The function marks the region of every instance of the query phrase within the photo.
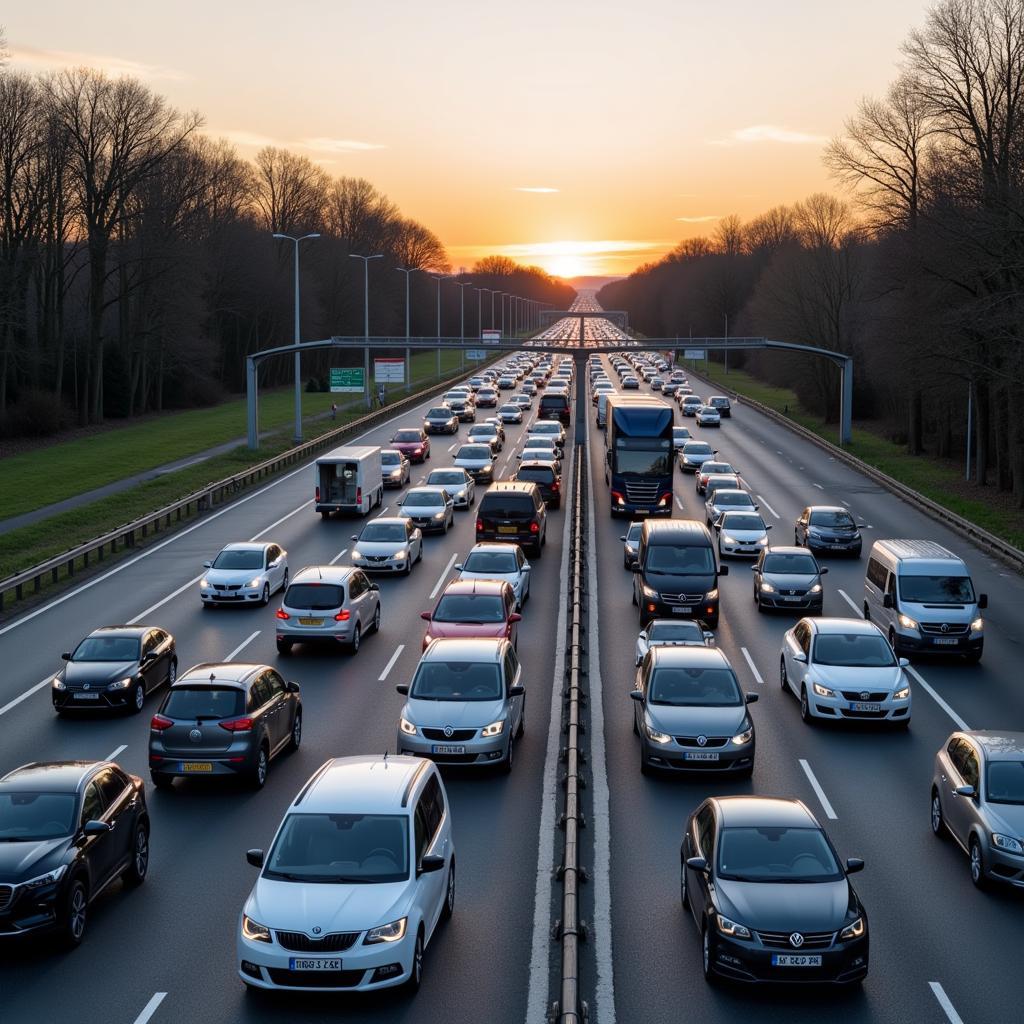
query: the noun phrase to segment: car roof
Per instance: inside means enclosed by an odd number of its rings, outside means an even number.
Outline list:
[[[644,530],[650,543],[656,540],[666,543],[677,543],[688,538],[699,538],[704,541],[708,540],[710,536],[706,526],[701,521],[690,519],[668,519],[659,521],[651,520],[644,521]]]
[[[91,631],[87,636],[112,636],[139,637],[152,628],[159,628],[146,625],[111,625],[97,628]]]
[[[717,488],[714,492],[713,497],[715,503],[724,502],[742,495],[747,498],[752,498],[748,491],[741,488]]]
[[[431,772],[431,763],[422,758],[389,754],[385,755],[360,755],[334,758],[324,764],[306,784],[291,805],[290,811],[302,813],[326,813],[343,811],[347,813],[411,813],[416,805],[408,798],[418,778],[427,778]]]
[[[875,542],[875,546],[884,550],[891,556],[897,559],[918,559],[944,562],[953,561],[963,564],[961,558],[941,545],[933,541],[913,539],[883,539]]]
[[[973,740],[984,749],[986,757],[989,761],[1020,760],[1024,755],[1024,732],[1018,732],[991,730],[972,730],[961,733]]]
[[[800,546],[790,545],[773,545],[766,550],[765,554],[783,554],[787,555],[796,554],[813,554],[808,548]],[[750,513],[744,513],[749,515]]]
[[[858,618],[848,617],[817,617],[805,619],[817,633],[829,635],[840,634],[881,635],[878,627],[870,621]]]
[[[557,460],[523,459],[520,464],[520,470],[524,468],[548,468],[553,470]]]
[[[226,686],[244,687],[258,673],[270,667],[262,664],[229,662],[231,663],[201,663],[180,674],[174,683],[174,687],[185,685],[192,687],[203,685],[221,687]]]
[[[514,481],[504,480],[492,483],[484,495],[482,500],[486,501],[487,497],[496,493],[506,493],[510,492],[519,493],[532,493],[532,489],[536,487],[535,483],[524,481]],[[493,545],[496,547],[507,547],[507,545]]]
[[[827,512],[848,512],[849,510],[842,506],[828,505],[810,505],[807,509],[810,513],[826,511]]]
[[[324,565],[322,566],[309,566],[301,568],[291,577],[290,584],[305,583],[317,584],[321,583],[341,585],[345,584],[356,570],[353,566],[336,566]],[[403,518],[401,522],[406,522]]]
[[[449,581],[441,595],[452,594],[501,595],[507,589],[511,589],[511,585],[505,580],[495,579],[457,579]]]
[[[421,662],[438,660],[462,662],[499,662],[503,656],[507,640],[500,638],[438,638],[433,640],[421,657]]]
[[[406,497],[414,493],[426,493],[436,496],[440,496],[445,489],[442,485],[418,485],[407,490]]]
[[[784,798],[753,796],[712,797],[725,827],[744,826],[807,827],[820,827],[814,817],[802,801],[792,798]]]
[[[513,552],[519,545],[515,543],[503,542],[480,542],[475,544],[470,550],[468,554],[485,551],[490,552]]]
[[[232,542],[223,546],[222,550],[241,550],[262,551],[269,546],[269,542]]]
[[[114,762],[103,761],[67,760],[50,762],[31,762],[12,770],[0,778],[0,788],[26,790],[39,792],[55,790],[65,792],[77,791],[83,779],[91,774],[97,768]]]
[[[369,522],[363,524],[363,527],[370,525],[382,524],[389,525],[398,525],[405,528],[409,522],[406,518],[397,516],[388,517],[382,516],[377,516]]]
[[[695,646],[695,647],[652,647],[653,667],[731,668],[731,664],[724,652],[717,648]],[[676,621],[661,619],[657,622]]]

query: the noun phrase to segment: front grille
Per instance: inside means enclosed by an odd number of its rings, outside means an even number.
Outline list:
[[[338,952],[347,950],[353,946],[360,933],[330,933],[319,938],[309,937],[303,933],[286,931],[275,931],[277,941],[286,949],[297,952],[319,953]]]
[[[14,887],[10,885],[0,885],[0,911],[5,911],[11,904],[13,897]]]
[[[386,562],[392,556],[384,555],[366,555],[365,558],[367,562],[381,563]]]
[[[660,596],[663,602],[670,605],[692,605],[700,603],[703,599],[703,593],[691,594],[676,593],[676,594],[662,592]]]
[[[226,585],[214,584],[214,589],[218,591],[237,591],[242,589],[242,585]]]
[[[423,728],[422,730],[424,737],[431,740],[448,742],[463,741],[471,739],[475,736],[476,729],[454,729],[450,736],[445,734],[444,730],[440,728]]]
[[[920,629],[922,633],[934,635],[953,637],[966,636],[969,632],[969,624],[920,623]]]
[[[821,950],[830,948],[833,944],[835,939],[836,932],[802,933],[804,942],[798,947],[793,945],[790,939],[792,932],[773,932],[759,931],[755,933],[763,945],[769,948],[804,951],[809,950]]]
[[[321,971],[293,971],[283,968],[266,967],[272,982],[277,985],[296,987],[323,988],[351,988],[361,984],[365,970]]]
[[[888,696],[888,692],[874,692],[866,693],[862,691],[840,691],[845,699],[852,702],[880,702],[885,700]]]
[[[802,597],[807,595],[807,590],[791,589],[779,589],[778,593],[783,596],[798,596]]]
[[[660,485],[656,483],[625,482],[625,492],[627,500],[631,503],[649,503],[654,501],[657,497]]]
[[[727,744],[729,737],[712,737],[708,736],[702,749],[719,748]],[[676,741],[679,745],[684,747],[701,748],[696,737],[676,736]]]

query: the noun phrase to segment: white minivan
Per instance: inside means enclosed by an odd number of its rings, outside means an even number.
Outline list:
[[[970,663],[977,663],[982,655],[984,638],[982,612],[987,606],[987,594],[976,594],[969,569],[961,558],[935,542],[909,539],[876,540],[870,551],[866,572],[863,617],[876,623],[886,634],[896,654],[928,653],[961,655]]]

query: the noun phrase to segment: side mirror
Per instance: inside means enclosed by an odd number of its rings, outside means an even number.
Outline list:
[[[294,681],[288,681],[286,684],[286,688],[287,692],[294,694],[298,694],[301,692],[301,688],[299,684]]]
[[[979,609],[987,609],[988,605],[988,595],[984,593],[979,595],[977,604]]]
[[[351,535],[351,540],[354,542],[358,542],[358,535]]]
[[[891,594],[887,593],[883,595],[883,607],[887,609],[893,609],[893,600]]]
[[[630,568],[633,573],[640,573],[641,569],[640,564],[638,560],[633,560],[630,565]]]
[[[156,650],[150,650],[143,654],[140,660],[140,665],[145,665],[150,663],[158,656]]]
[[[750,704],[758,702],[759,698],[759,694],[755,692],[747,692],[745,695],[745,703]]]
[[[99,820],[88,820],[83,827],[83,834],[86,836],[94,836],[106,834],[113,830],[113,825]]]
[[[718,569],[718,576],[727,576],[729,573],[729,565],[720,565]]]
[[[705,857],[695,856],[686,859],[686,866],[692,870],[708,874],[710,870]]]
[[[638,702],[643,703],[645,698],[643,691],[638,689],[630,691],[630,698]]]
[[[750,566],[751,571],[756,572],[758,571],[758,566],[756,563]]]
[[[846,861],[846,870],[848,874],[850,874],[862,871],[865,865],[863,859],[859,858],[848,858]]]
[[[904,668],[909,666],[910,660],[906,658],[899,658],[898,661],[899,667]]]
[[[754,510],[758,512],[760,507],[759,504],[755,504],[754,506]]]
[[[773,529],[773,525],[766,525],[765,528],[766,531],[769,531]]]
[[[711,646],[715,646],[715,637],[713,632],[704,629],[703,634],[703,638],[706,645]]]
[[[828,574],[829,570],[828,566],[824,567],[819,567],[818,572],[819,576],[822,576]]]
[[[375,592],[379,592],[380,588],[378,584],[371,582],[369,586],[370,591]]]
[[[207,569],[212,568],[213,563],[211,562],[213,561],[206,561],[203,563],[203,567]]]
[[[622,542],[626,542],[627,538],[627,536],[625,535],[621,535],[618,539]]]
[[[522,696],[525,694],[525,687],[519,684],[508,687],[508,697],[511,698]]]
[[[61,659],[65,661],[71,661],[71,652],[65,652],[61,654]]]
[[[522,621],[522,615],[516,612],[512,612],[509,617],[509,621],[512,623],[516,623]]]
[[[429,611],[422,611],[420,614],[421,619],[426,621],[430,621],[432,613]]]
[[[402,695],[408,695],[409,691],[409,684],[398,684],[395,688],[398,693]]]
[[[268,568],[275,568],[279,567],[281,563],[281,558],[273,559],[269,564]]]
[[[262,868],[264,864],[264,851],[261,849],[255,848],[253,849],[249,849],[246,854],[246,860],[252,867]]]
[[[426,855],[421,859],[418,871],[419,874],[432,873],[442,870],[445,866],[445,857],[438,855]]]
[[[806,664],[808,659],[806,653],[802,651],[799,651],[793,655],[793,660],[799,663]]]
[[[638,639],[647,640],[648,638],[647,632],[645,630],[641,630],[638,635]]]
[[[975,798],[975,786],[967,785],[957,787],[955,791],[956,795],[968,798]]]

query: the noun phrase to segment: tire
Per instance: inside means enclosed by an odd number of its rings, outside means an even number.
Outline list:
[[[137,681],[133,687],[132,694],[129,704],[129,712],[132,714],[139,714],[143,709],[146,695],[145,686],[142,681]]]
[[[517,739],[522,738],[525,732],[525,697],[520,719],[520,723],[515,735]]]
[[[455,864],[455,859],[453,855],[450,863],[446,885],[446,892],[445,901],[442,908],[441,916],[443,920],[450,920],[453,915],[455,903],[455,887],[456,883]]]
[[[759,614],[763,614],[765,610],[761,602],[759,594],[755,591],[754,598],[754,602],[756,609]]]
[[[716,984],[716,979],[711,967],[709,924],[706,920],[702,928],[702,971],[705,982],[710,985]]]
[[[784,693],[788,691],[788,676],[785,664],[784,658],[780,658],[780,687]]]
[[[279,588],[282,595],[287,589],[289,581],[289,570],[286,568],[282,581],[281,587]],[[380,503],[378,500],[378,504]]]
[[[987,889],[989,885],[985,872],[984,856],[977,838],[972,836],[969,845],[969,860],[971,879],[975,887],[982,890]]]
[[[376,607],[372,624],[372,630],[374,634],[378,634],[380,630],[381,616],[380,603]]]
[[[508,746],[507,754],[500,765],[501,774],[508,775],[512,773],[514,765],[514,738],[510,735]]]
[[[353,634],[353,638],[349,646],[351,654],[356,655],[359,651],[361,640],[361,626],[357,623]]]
[[[411,574],[412,568],[413,560],[407,557],[405,564],[402,575],[407,577]]]
[[[88,912],[88,894],[85,881],[79,877],[73,879],[69,885],[60,917],[60,930],[61,944],[66,948],[74,948],[81,944],[86,931]]]
[[[286,748],[287,752],[294,752],[298,750],[301,744],[302,732],[302,714],[301,710],[297,710],[294,720],[288,744]]]
[[[269,753],[265,744],[260,746],[255,764],[249,775],[249,782],[252,789],[261,790],[265,785],[269,768]]]
[[[631,599],[631,602],[634,607],[638,607],[638,604],[636,594],[636,590],[634,586]]]
[[[269,582],[264,584],[263,590],[260,603],[264,607],[268,605],[270,600],[270,589]]]
[[[168,687],[172,686],[176,680],[178,663],[175,657],[171,662],[168,672],[166,683]]]
[[[895,655],[898,657],[900,656],[900,651],[897,645],[897,637],[894,628],[890,626],[888,633],[888,639],[891,647]]]
[[[640,749],[640,769],[641,775],[646,777],[651,775],[652,771],[647,761],[645,754],[645,750],[643,742],[641,742]]]
[[[417,564],[422,561],[423,553],[423,547],[421,541],[418,546],[417,552],[417,556],[415,560]]]
[[[863,608],[863,616],[865,621],[871,621],[870,616],[870,612],[869,607],[865,601]]]
[[[681,866],[680,889],[680,897],[681,905],[684,910],[689,910],[690,908],[686,883],[685,866]]]
[[[276,640],[276,647],[279,654],[284,655],[289,655],[292,650],[293,642],[288,640]]]
[[[163,773],[151,772],[151,779],[154,786],[157,790],[166,791],[173,789],[173,777]]]
[[[404,993],[410,996],[415,995],[419,990],[422,982],[423,960],[423,932],[421,927],[417,934],[410,974],[403,986]]]
[[[323,520],[327,520],[329,517],[329,512],[327,511],[321,511],[320,514]]]
[[[964,656],[964,663],[971,665],[978,664],[982,657],[982,653],[980,650],[975,652],[970,652]]]
[[[944,838],[946,830],[946,826],[942,812],[940,799],[937,789],[933,787],[931,793],[931,806],[930,821],[933,834],[938,838]]]
[[[137,825],[133,845],[132,858],[128,867],[122,875],[125,886],[136,887],[145,880],[148,870],[149,856],[149,829],[145,822],[140,821]]]
[[[810,711],[808,698],[807,697],[806,686],[802,686],[800,697],[800,712],[801,718],[807,725],[814,725],[814,719]]]

